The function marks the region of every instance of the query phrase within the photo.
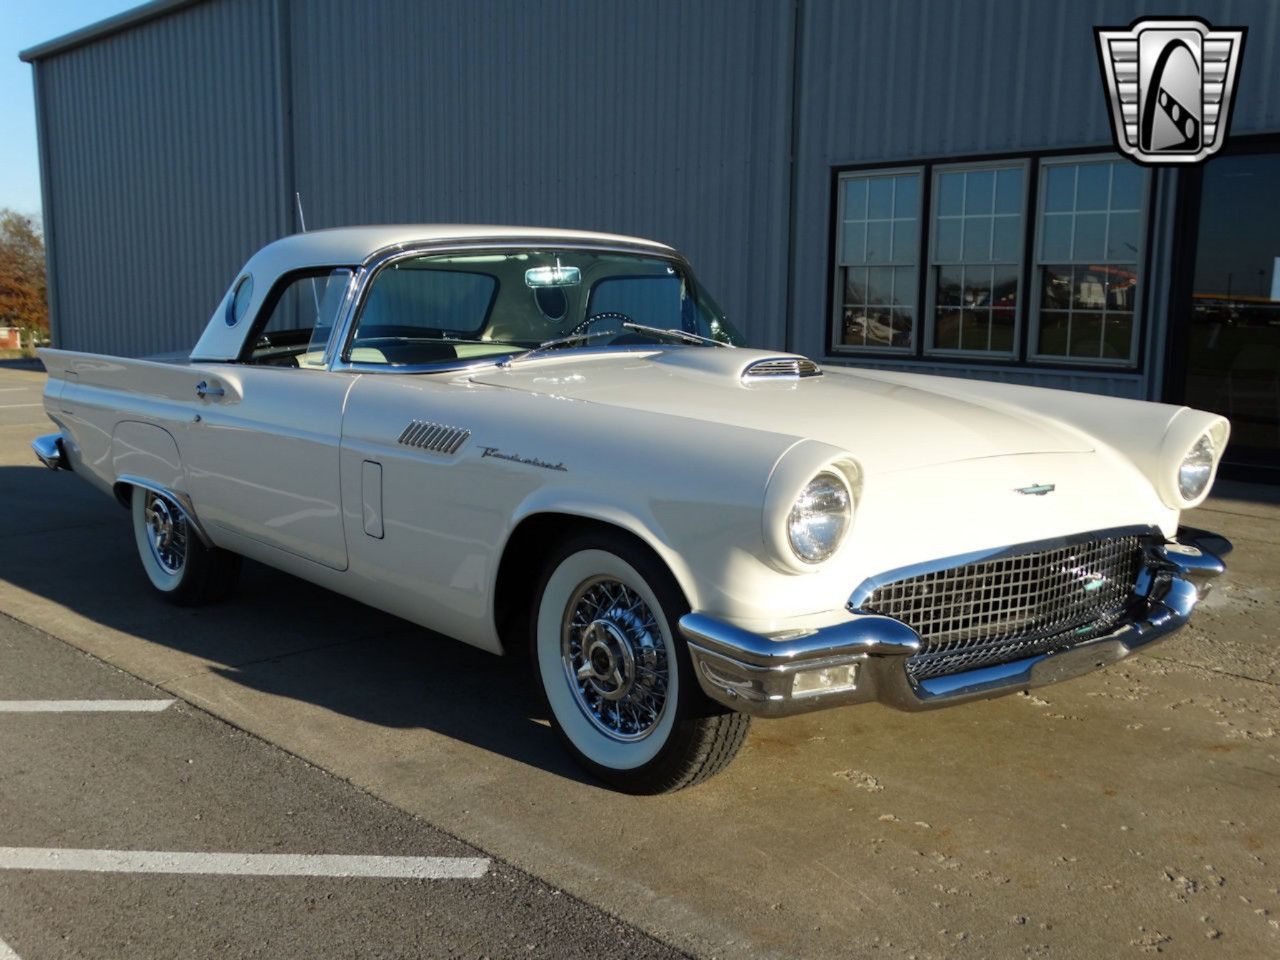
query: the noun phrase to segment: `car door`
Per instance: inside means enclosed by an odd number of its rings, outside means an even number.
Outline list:
[[[312,271],[285,278],[263,307],[263,314],[249,332],[252,344],[237,363],[194,364],[191,418],[180,444],[190,494],[199,518],[221,544],[252,556],[265,546],[340,570],[347,569],[347,555],[342,519],[339,468],[339,443],[344,402],[357,374],[325,370],[323,354],[351,279],[350,270]]]

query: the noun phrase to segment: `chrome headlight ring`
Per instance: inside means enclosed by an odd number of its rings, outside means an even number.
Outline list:
[[[817,564],[829,559],[839,547],[852,524],[853,514],[853,496],[845,479],[832,470],[824,470],[816,475],[802,490],[794,502],[787,519],[787,533],[789,546],[796,556],[806,564]]]

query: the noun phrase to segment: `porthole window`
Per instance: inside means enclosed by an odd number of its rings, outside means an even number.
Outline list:
[[[252,276],[246,275],[237,282],[231,301],[228,305],[225,319],[228,326],[234,326],[246,315],[251,298],[253,287]]]

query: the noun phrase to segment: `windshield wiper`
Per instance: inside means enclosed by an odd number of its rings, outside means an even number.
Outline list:
[[[644,333],[662,336],[670,336],[691,343],[710,345],[720,347],[731,347],[731,344],[709,337],[697,334],[680,329],[655,327],[633,322],[625,322],[620,325],[626,329]]]

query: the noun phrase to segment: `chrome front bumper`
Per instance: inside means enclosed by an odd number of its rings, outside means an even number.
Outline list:
[[[1183,528],[1177,538],[1152,548],[1139,581],[1143,590],[1138,615],[1109,632],[1071,647],[1003,664],[917,681],[908,676],[906,661],[921,650],[921,638],[906,624],[885,616],[858,614],[844,622],[799,635],[772,637],[753,633],[694,612],[679,621],[702,690],[713,700],[736,711],[757,716],[776,717],[877,700],[900,709],[918,711],[1007,694],[1072,678],[1126,658],[1184,626],[1196,604],[1206,595],[1214,578],[1226,569],[1218,555],[1230,551],[1230,544],[1218,536]]]

